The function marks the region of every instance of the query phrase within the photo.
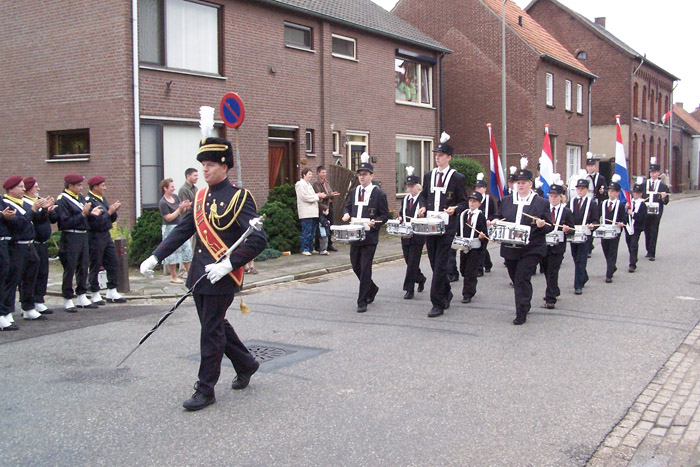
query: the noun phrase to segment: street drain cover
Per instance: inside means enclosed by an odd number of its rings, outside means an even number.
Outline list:
[[[273,342],[257,341],[256,340],[244,342],[247,348],[261,364],[259,371],[266,372],[289,366],[313,358],[329,351],[329,349],[302,346]],[[186,359],[197,361],[201,360],[199,354],[187,356]],[[232,367],[230,360],[224,356],[222,366]]]

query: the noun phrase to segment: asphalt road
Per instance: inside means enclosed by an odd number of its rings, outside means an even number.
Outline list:
[[[191,394],[198,367],[198,325],[192,302],[188,302],[119,370],[115,366],[170,304],[105,311],[109,318],[86,319],[76,328],[65,325],[52,334],[37,332],[22,341],[0,335],[0,452],[3,465],[457,465],[583,465],[700,318],[697,257],[700,239],[694,231],[700,211],[700,198],[673,202],[664,213],[656,263],[642,258],[635,274],[626,273],[626,244],[621,240],[618,271],[612,284],[604,283],[604,258],[598,245],[588,268],[591,279],[581,296],[573,295],[573,264],[568,251],[561,273],[562,294],[555,310],[541,309],[545,278],[534,277],[534,306],[525,326],[513,326],[513,292],[495,249],[493,272],[480,280],[477,295],[470,306],[455,302],[442,318],[428,319],[428,290],[411,301],[402,300],[403,263],[395,262],[375,266],[375,279],[381,290],[366,314],[355,313],[357,279],[349,272],[261,289],[245,297],[253,313],[241,316],[237,299],[228,315],[242,338],[266,360],[247,390],[229,390],[234,373],[229,364],[223,370],[215,405],[197,413],[185,413],[180,403]],[[26,332],[41,323],[28,323]]]

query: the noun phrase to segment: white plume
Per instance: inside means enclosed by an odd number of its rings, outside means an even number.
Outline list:
[[[209,106],[201,106],[199,110],[200,115],[200,119],[199,124],[201,133],[203,138],[211,137],[214,127],[214,108]]]
[[[541,188],[543,184],[542,179],[538,177],[535,181],[535,188]]]
[[[619,174],[615,174],[611,177],[611,181],[614,183],[618,183],[621,179],[621,176]]]
[[[509,171],[511,175],[515,174],[515,173],[517,170],[518,169],[514,166],[510,166],[509,169]]]
[[[478,173],[476,177],[477,181],[483,181],[484,179],[484,175],[481,171],[480,173]]]
[[[657,162],[657,158],[655,157],[651,157],[650,160],[650,164],[656,164]]]
[[[520,160],[520,164],[521,170],[525,170],[526,169],[528,164],[528,160],[526,157],[522,157]]]
[[[360,157],[361,163],[368,163],[370,157],[367,152],[363,152]]]
[[[440,137],[440,144],[445,143],[450,139],[450,135],[443,131]]]
[[[407,166],[405,169],[407,173],[407,176],[412,176],[414,172],[414,167],[411,166]]]
[[[644,183],[643,177],[640,176],[636,178],[636,184],[640,185]]]
[[[587,175],[587,171],[584,169],[579,169],[578,176],[579,174],[579,178],[585,178]]]
[[[586,154],[586,157],[589,159],[593,157],[593,153],[590,151],[589,150]]]
[[[560,174],[556,173],[555,173],[553,174],[552,175],[552,185],[562,185],[562,182]]]

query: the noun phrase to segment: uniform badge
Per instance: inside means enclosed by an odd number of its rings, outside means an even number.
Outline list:
[[[368,210],[368,214],[371,218],[372,217],[376,215],[376,208],[369,208]]]
[[[454,193],[450,191],[446,192],[446,199],[449,200],[453,200],[454,197]]]

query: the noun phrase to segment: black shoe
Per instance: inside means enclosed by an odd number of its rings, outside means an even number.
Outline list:
[[[376,287],[376,285],[374,291],[370,293],[370,295],[367,300],[367,304],[372,304],[375,299],[377,292],[378,294],[379,288],[380,287]]]
[[[358,313],[363,313],[367,311],[367,304],[360,304],[362,305],[358,305],[357,310]]]
[[[78,312],[78,309],[75,307],[71,307],[69,308],[65,308],[64,310],[65,312],[74,313]]]
[[[97,305],[92,303],[88,305],[77,305],[77,308],[88,309],[97,309],[100,307]]]
[[[636,271],[636,266],[629,266],[628,271],[628,272],[633,273]]]
[[[516,325],[521,325],[525,323],[526,321],[526,317],[517,317],[513,320],[513,324]]]
[[[437,317],[443,314],[444,312],[444,310],[438,307],[433,307],[429,313],[428,312],[428,317]]]
[[[338,251],[335,247],[331,246],[328,246],[327,251],[332,252],[336,252]]]
[[[446,305],[444,308],[444,309],[448,309],[450,308],[451,300],[452,300],[454,296],[452,292],[450,290],[448,297],[446,301]]]
[[[115,299],[107,298],[107,302],[110,303],[127,303],[127,301],[125,298],[121,297],[117,299]]]
[[[463,300],[462,298],[461,303],[470,303],[471,301],[471,297],[463,297]]]
[[[49,309],[39,312],[43,315],[49,315],[54,313],[53,310]]]
[[[450,283],[451,282],[455,282],[459,280],[459,275],[453,275],[451,274],[447,276]]]
[[[649,261],[655,261],[655,257],[653,256],[649,256]]]
[[[93,305],[102,306],[106,305],[106,304],[105,300],[98,300],[100,301],[92,302]]]
[[[414,292],[412,291],[406,291],[404,297],[402,298],[407,299],[413,299],[414,297]]]
[[[200,410],[216,402],[215,396],[213,395],[209,397],[205,395],[199,391],[199,383],[195,383],[194,390],[195,388],[195,393],[188,399],[184,401],[183,406],[186,410],[191,411],[195,411]]]
[[[478,277],[482,277],[484,276],[484,272],[483,270],[479,270],[476,275]]]
[[[19,326],[16,323],[12,322],[9,326],[1,328],[0,327],[0,332],[5,331],[15,331],[19,330]]]
[[[256,360],[253,367],[249,370],[245,372],[238,373],[236,377],[232,383],[231,388],[235,390],[239,390],[243,389],[247,387],[250,381],[251,376],[257,371],[260,365]]]
[[[608,283],[612,283],[612,277],[606,277],[605,282]]]
[[[544,308],[549,309],[554,309],[555,307],[555,303],[550,302],[546,302],[544,306]]]
[[[423,292],[425,283],[426,283],[427,279],[426,277],[422,277],[424,278],[420,281],[418,283],[417,291],[419,292]]]
[[[582,288],[577,288],[574,293],[577,295],[581,295],[582,293]]]
[[[491,272],[491,268],[485,268],[485,273],[489,273]]]

